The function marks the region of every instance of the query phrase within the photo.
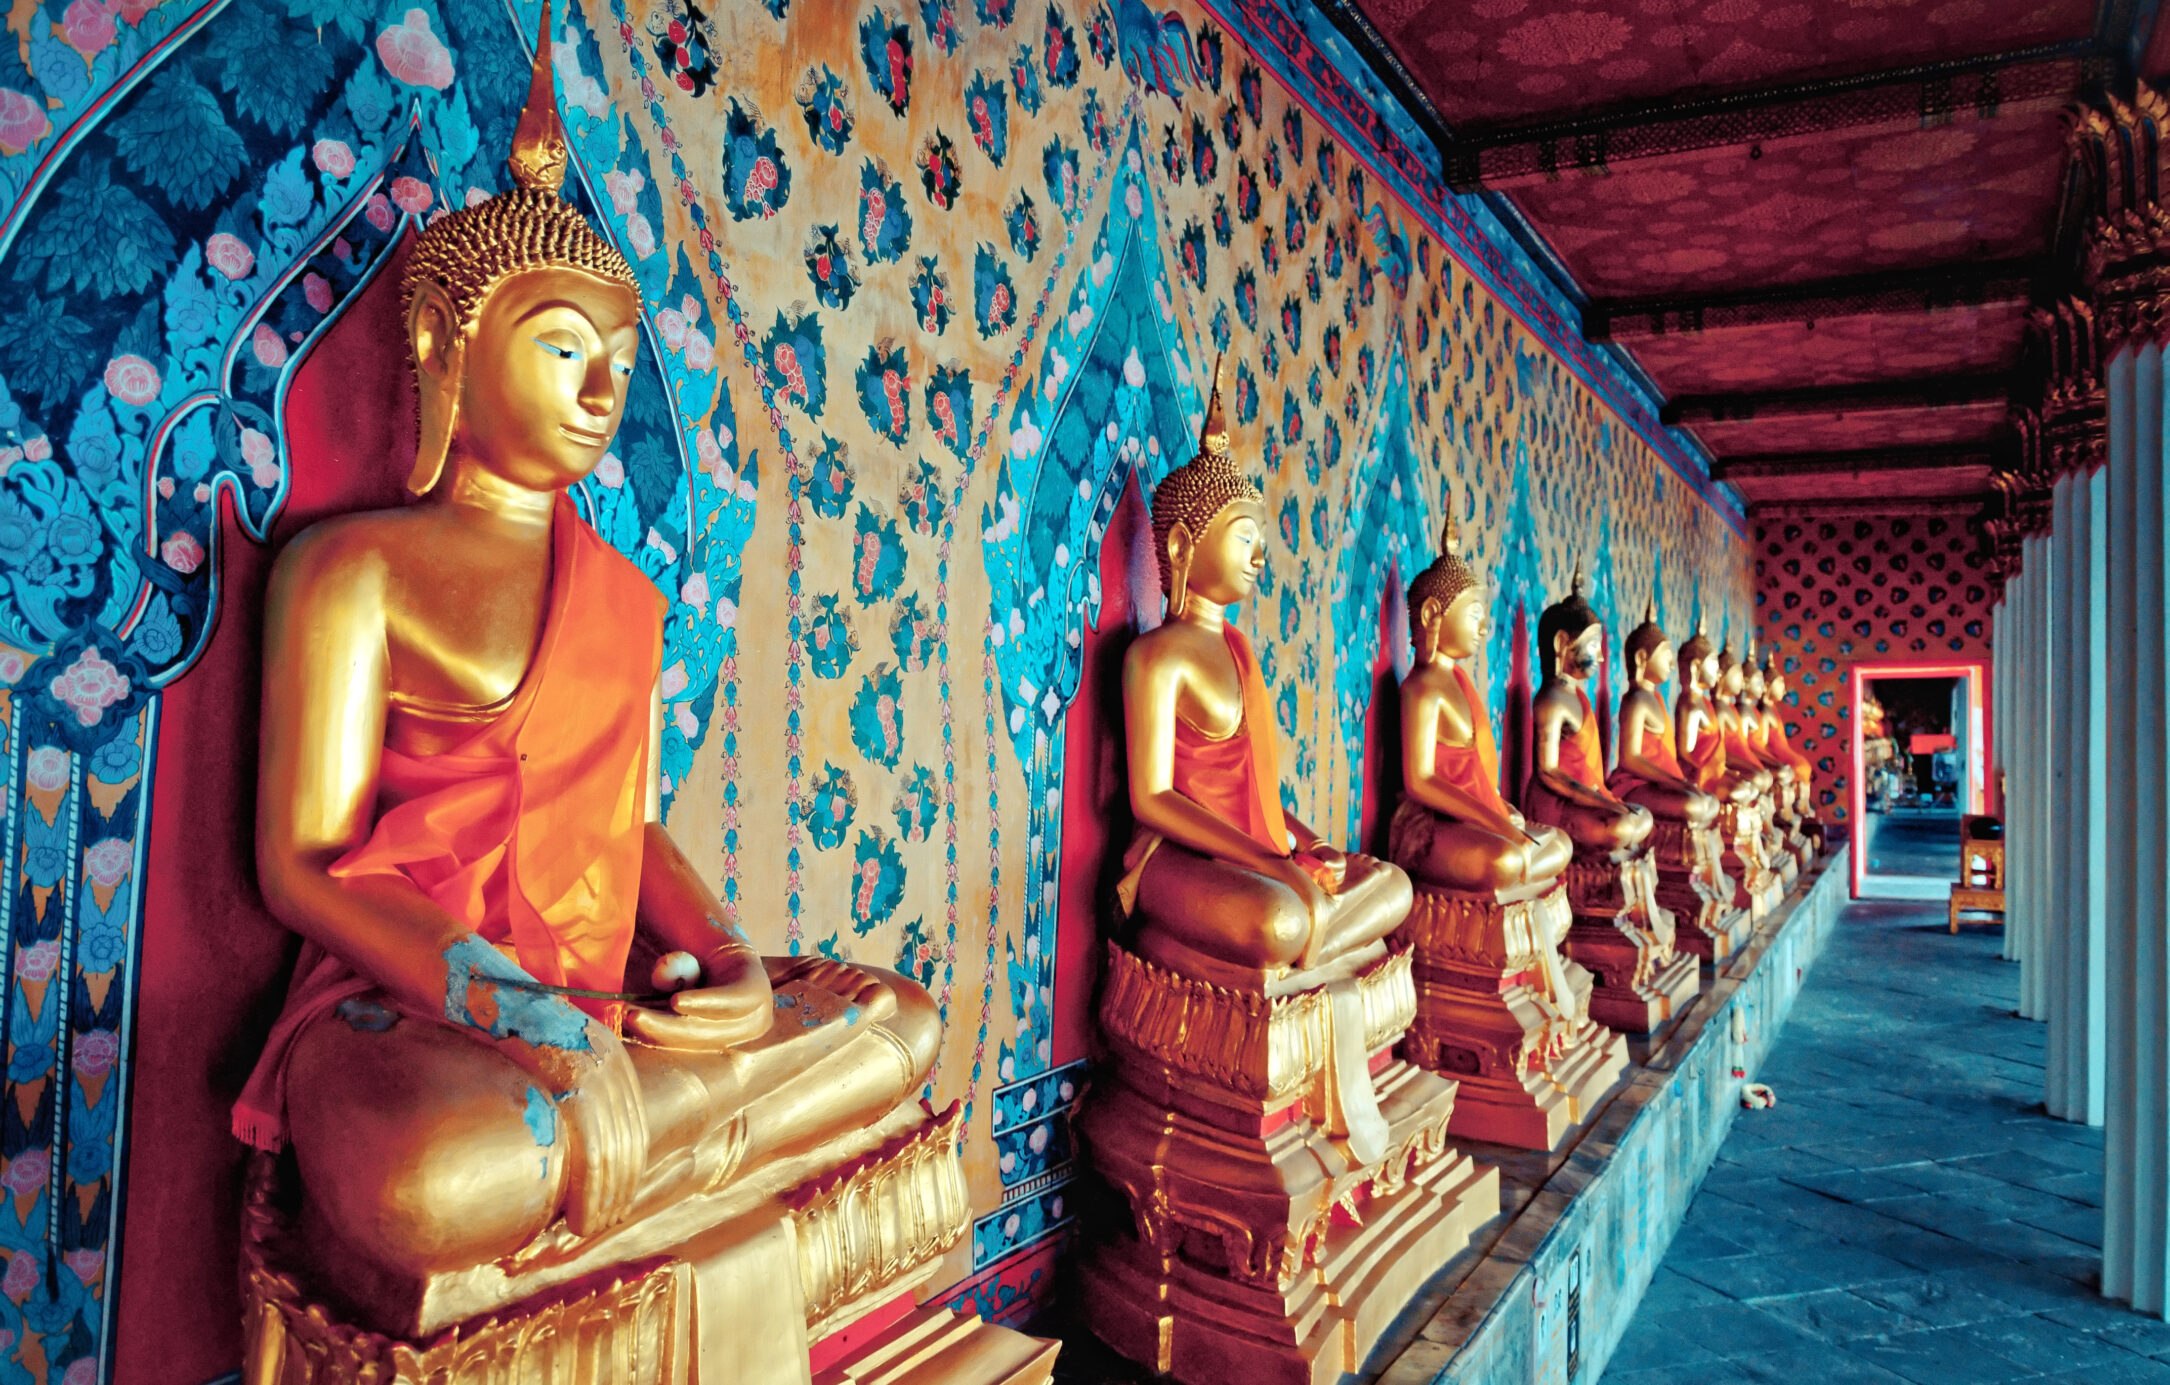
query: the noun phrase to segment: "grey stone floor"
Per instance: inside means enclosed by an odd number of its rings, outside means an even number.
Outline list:
[[[1996,929],[1945,932],[1943,905],[1873,901],[1852,905],[1809,980],[1761,1078],[1777,1091],[1779,1107],[1741,1115],[1602,1380],[1604,1385],[1734,1385],[1735,1381],[1965,1385],[2005,1381],[2170,1382],[2170,1326],[2097,1296],[2101,1220],[2101,1133],[2048,1118],[2040,1108],[2044,1027],[2015,1017],[2017,966],[1998,960]]]

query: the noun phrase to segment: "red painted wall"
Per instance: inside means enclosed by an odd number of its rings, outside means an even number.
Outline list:
[[[1990,608],[1996,591],[1987,571],[1987,549],[1976,526],[1955,518],[1920,516],[1826,519],[1777,515],[1757,519],[1754,538],[1760,640],[1777,653],[1788,680],[1786,724],[1790,742],[1815,763],[1818,812],[1828,822],[1848,817],[1854,722],[1850,674],[1856,663],[1982,662],[1985,703],[1992,656]]]

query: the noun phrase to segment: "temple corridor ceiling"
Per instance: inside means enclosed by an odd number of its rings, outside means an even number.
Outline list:
[[[1838,510],[1986,500],[1991,467],[2017,447],[2009,406],[2029,382],[2028,320],[2075,281],[2081,226],[2067,146],[2068,110],[2170,71],[2170,25],[2156,25],[2157,0],[1357,0],[1337,16],[1430,123],[1451,185],[1486,197],[1582,309],[1585,335],[1629,357],[1666,402],[1664,421],[1691,433],[1750,506],[1777,504]]]

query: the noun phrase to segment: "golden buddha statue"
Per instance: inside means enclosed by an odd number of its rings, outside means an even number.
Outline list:
[[[1718,657],[1719,679],[1712,692],[1729,766],[1752,777],[1762,811],[1764,854],[1784,887],[1789,889],[1798,872],[1798,862],[1789,847],[1784,805],[1792,777],[1790,767],[1783,770],[1766,763],[1756,750],[1752,740],[1755,715],[1745,687],[1749,661],[1733,654],[1728,644],[1721,646]]]
[[[1125,759],[1134,824],[1097,1013],[1110,1058],[1079,1118],[1097,1172],[1133,1209],[1134,1231],[1103,1238],[1083,1267],[1087,1321],[1117,1351],[1190,1385],[1268,1379],[1326,1379],[1354,1369],[1412,1293],[1498,1211],[1497,1176],[1445,1145],[1456,1085],[1392,1056],[1416,1009],[1409,950],[1385,941],[1410,909],[1409,878],[1394,865],[1337,849],[1282,808],[1275,727],[1255,657],[1226,611],[1249,596],[1263,567],[1267,517],[1259,491],[1232,462],[1216,372],[1197,455],[1154,489],[1150,516],[1168,618],[1133,641],[1123,661]],[[1362,1228],[1335,1213],[1362,1205]]]
[[[1630,682],[1619,703],[1617,727],[1618,763],[1607,785],[1624,800],[1644,806],[1653,816],[1652,854],[1657,872],[1656,898],[1676,915],[1682,949],[1722,962],[1742,943],[1749,916],[1734,903],[1735,885],[1724,871],[1722,846],[1717,828],[1722,802],[1695,783],[1679,760],[1674,718],[1664,705],[1661,689],[1677,672],[1674,646],[1657,623],[1654,602],[1646,606],[1643,622],[1630,632],[1622,646]]]
[[[1797,870],[1807,869],[1815,854],[1802,821],[1810,775],[1805,763],[1780,752],[1784,739],[1781,729],[1774,741],[1776,718],[1767,707],[1769,685],[1765,670],[1756,658],[1754,644],[1751,640],[1742,664],[1743,688],[1737,704],[1744,736],[1753,755],[1774,773],[1773,814],[1786,853],[1793,859]]]
[[[1419,991],[1417,1019],[1404,1053],[1461,1081],[1453,1132],[1529,1148],[1552,1149],[1568,1126],[1585,1118],[1626,1065],[1624,1040],[1590,1020],[1591,973],[1559,952],[1573,920],[1562,877],[1574,855],[1574,842],[1560,826],[1529,822],[1500,795],[1498,753],[1487,707],[1460,661],[1476,656],[1490,632],[1482,585],[1460,554],[1449,499],[1440,556],[1413,580],[1406,595],[1415,660],[1400,689],[1405,793],[1391,820],[1388,855],[1414,877],[1415,902],[1401,936],[1414,947]]]
[[[515,189],[438,220],[415,241],[402,284],[421,414],[410,506],[315,524],[277,557],[267,600],[258,813],[258,881],[271,912],[305,939],[284,1010],[235,1112],[235,1131],[256,1148],[245,1233],[250,1379],[290,1382],[389,1378],[401,1359],[433,1379],[594,1377],[593,1359],[646,1362],[609,1380],[806,1381],[809,1342],[923,1282],[968,1227],[955,1115],[933,1120],[916,1099],[941,1043],[941,1018],[924,989],[892,973],[816,959],[761,959],[659,821],[659,672],[665,604],[652,584],[579,518],[565,492],[599,464],[618,427],[639,345],[642,301],[630,266],[558,193],[568,158],[555,110],[548,3],[510,164]],[[996,1328],[960,1332],[950,1363],[967,1378],[1047,1377],[1053,1348]]]
[[[1760,743],[1770,754],[1792,766],[1796,774],[1795,818],[1801,830],[1819,850],[1824,836],[1823,825],[1816,813],[1814,799],[1814,766],[1807,756],[1791,745],[1784,716],[1786,684],[1775,654],[1767,652],[1761,670],[1763,681],[1760,697],[1763,739]]]
[[[1699,624],[1696,633],[1680,648],[1680,685],[1674,711],[1678,757],[1692,784],[1720,800],[1719,830],[1724,849],[1723,872],[1735,882],[1734,903],[1758,922],[1774,908],[1784,891],[1766,856],[1761,789],[1755,769],[1732,761],[1717,695],[1721,677],[1721,653]]]
[[[1536,636],[1544,677],[1533,699],[1534,765],[1524,798],[1533,819],[1562,827],[1575,842],[1574,856],[1565,879],[1574,922],[1566,940],[1568,954],[1597,978],[1589,1006],[1594,1018],[1622,1032],[1647,1033],[1687,1004],[1700,986],[1695,959],[1676,953],[1674,916],[1657,898],[1658,876],[1646,844],[1656,821],[1650,809],[1617,797],[1607,783],[1598,717],[1585,685],[1602,660],[1603,627],[1582,594],[1583,576],[1578,566],[1568,596],[1542,612]]]

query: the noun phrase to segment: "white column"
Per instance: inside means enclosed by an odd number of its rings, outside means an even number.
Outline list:
[[[2057,483],[2051,547],[2055,611],[2052,620],[2052,810],[2050,818],[2051,903],[2046,941],[2049,1026],[2044,1103],[2053,1116],[2098,1126],[2104,1119],[2105,966],[2106,726],[2105,517],[2108,477],[2098,472],[2064,477]]]
[[[2165,735],[2165,620],[2166,528],[2163,352],[2160,344],[2122,347],[2108,365],[2109,485],[2105,508],[2108,555],[2108,803],[2116,806],[2107,816],[2108,1036],[2109,1073],[2106,1106],[2103,1292],[2157,1316],[2170,1316],[2165,1284],[2170,1284],[2170,861],[2166,861],[2166,807],[2170,807],[2170,746]]]
[[[2043,537],[2044,567],[2049,579],[2047,637],[2042,669],[2049,712],[2042,782],[2047,822],[2059,822],[2068,801],[2069,762],[2065,753],[2070,728],[2066,725],[2070,682],[2068,620],[2072,487],[2070,477],[2060,477],[2051,490],[2051,531]],[[2051,1093],[2060,1104],[2064,1096],[2062,1028],[2065,1018],[2063,1002],[2069,932],[2065,909],[2071,865],[2063,831],[2050,831],[2045,838],[2040,856],[2045,907],[2038,917],[2041,928],[2035,964],[2028,979],[2035,987],[2036,1017],[2048,1022],[2045,1060],[2045,1104],[2049,1106]]]
[[[2023,542],[2018,657],[2013,673],[2018,686],[2014,700],[2018,790],[2012,815],[2017,831],[2010,834],[2007,863],[2017,889],[2015,955],[2021,966],[2018,1013],[2025,1019],[2047,1019],[2046,946],[2051,921],[2048,817],[2050,812],[2049,739],[2052,710],[2049,693],[2052,624],[2048,607],[2054,590],[2048,538],[2034,535]]]

